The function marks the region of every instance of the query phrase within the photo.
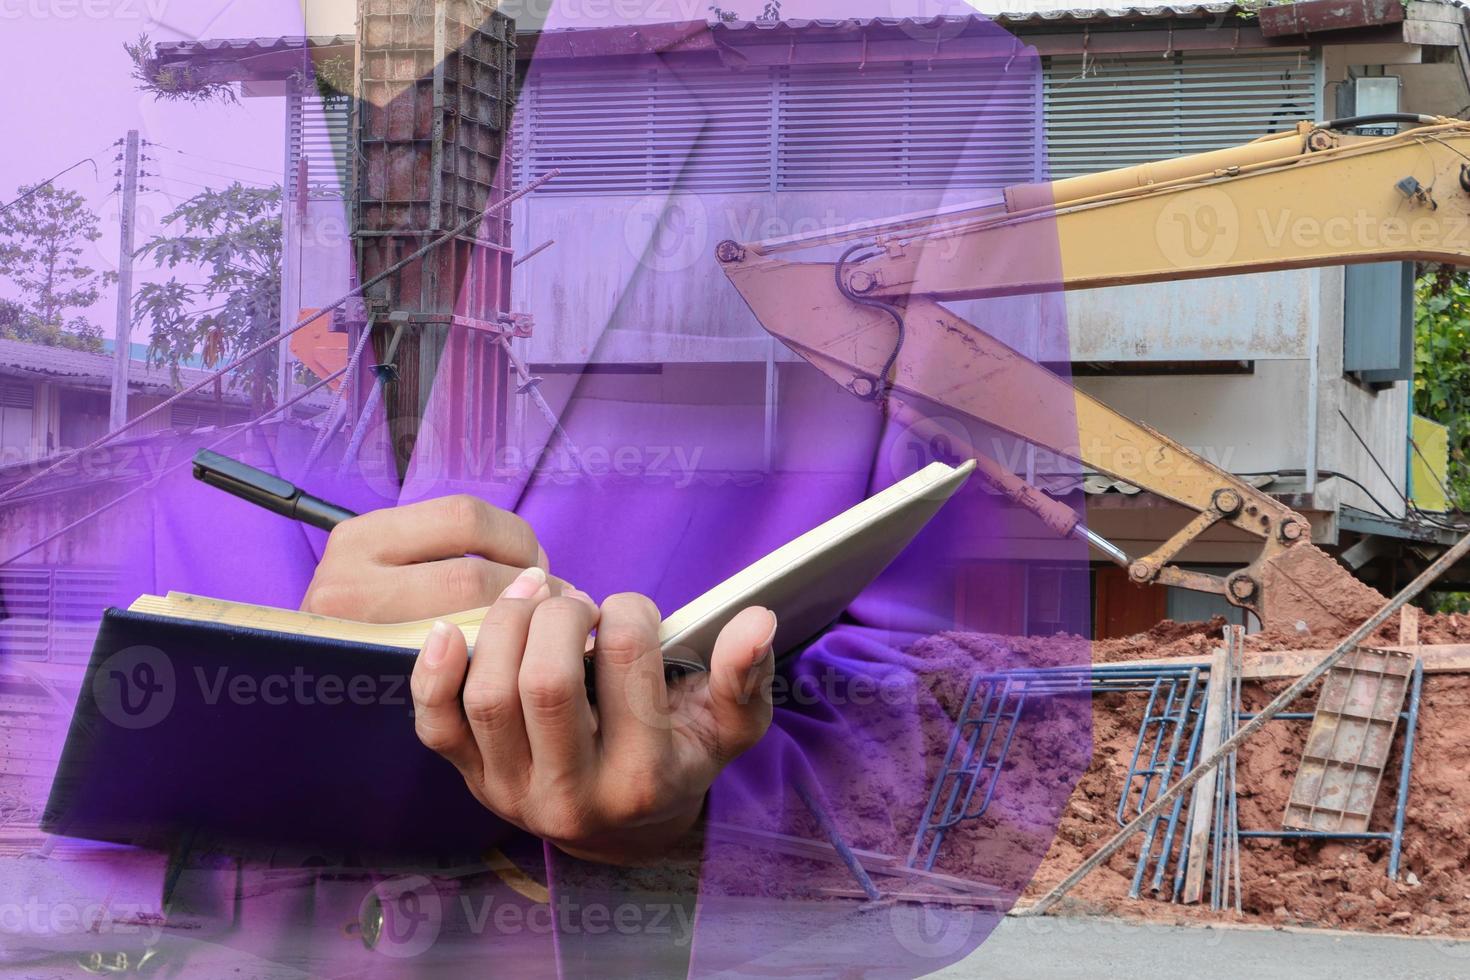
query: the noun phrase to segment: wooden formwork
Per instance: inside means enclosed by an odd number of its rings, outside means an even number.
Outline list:
[[[401,467],[405,466],[437,376],[446,381],[454,408],[451,432],[438,433],[450,477],[460,475],[461,462],[482,472],[480,457],[501,445],[510,367],[498,337],[510,332],[502,316],[510,312],[511,251],[509,211],[485,217],[486,208],[507,196],[508,167],[503,166],[514,104],[515,26],[487,0],[359,0],[350,185],[358,275],[365,281],[448,232],[471,222],[469,228],[372,288],[365,297],[375,357],[383,358],[400,323],[404,332],[397,347],[394,378],[385,392],[385,404]]]

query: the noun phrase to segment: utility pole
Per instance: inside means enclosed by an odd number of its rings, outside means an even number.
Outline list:
[[[131,339],[133,264],[139,148],[139,132],[131,129],[127,134],[123,161],[116,318],[114,364],[111,394],[109,431],[115,431],[127,423],[128,377],[131,354]]]

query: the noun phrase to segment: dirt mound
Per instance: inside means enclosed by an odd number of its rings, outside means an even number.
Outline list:
[[[1243,915],[1246,921],[1415,934],[1470,935],[1470,781],[1464,777],[1470,754],[1462,735],[1470,708],[1470,676],[1432,675],[1426,678],[1406,819],[1400,882],[1388,880],[1389,842],[1242,840]],[[1114,818],[1145,698],[1111,694],[1094,700],[1094,761],[1074,791],[1054,841],[1026,894],[1034,900],[1059,882],[1119,828]],[[1283,721],[1269,725],[1242,747],[1237,764],[1241,829],[1278,829],[1307,734],[1307,722]],[[1140,846],[1136,840],[1071,892],[1062,907],[1157,919],[1218,919],[1207,907],[1185,907],[1154,899],[1129,900],[1127,894]],[[1401,747],[1393,753],[1370,827],[1375,831],[1391,830]],[[1246,691],[1247,708],[1259,708],[1276,690],[1254,685]]]
[[[1385,841],[1292,842],[1253,838],[1242,840],[1242,889],[1246,921],[1418,934],[1470,935],[1470,777],[1470,738],[1470,676],[1438,674],[1426,676],[1405,827],[1400,882],[1387,879],[1389,844]],[[1110,694],[1092,698],[1092,759],[1070,797],[1040,867],[1025,892],[1033,900],[1059,882],[1119,828],[1118,807],[1147,697],[1139,694]],[[1241,829],[1278,829],[1308,731],[1307,721],[1273,722],[1244,745],[1238,758]],[[1070,893],[1060,909],[1159,919],[1220,919],[1205,906],[1186,907],[1151,898],[1135,900],[1126,897],[1140,849],[1136,839]],[[1207,655],[1219,642],[1224,620],[1201,623],[1163,623],[1142,635],[1092,644],[1095,661]],[[988,826],[984,819],[956,826],[940,859],[940,871],[984,875],[993,864],[987,857],[1004,827]],[[951,633],[925,640],[913,649],[951,675],[973,652],[998,648],[1044,650],[1045,642]],[[1075,762],[1056,744],[1016,742],[1014,771],[1027,774],[1027,784],[1075,771]],[[1325,648],[1347,635],[1353,624],[1318,625],[1315,629],[1279,631],[1248,637],[1248,650]],[[1421,617],[1420,643],[1470,642],[1470,616],[1452,614]],[[1371,830],[1391,830],[1402,747],[1401,732],[1376,803]],[[1247,685],[1246,710],[1262,707],[1286,682]],[[1396,620],[1373,639],[1387,644],[1398,641]],[[1309,712],[1316,704],[1311,692],[1294,709]],[[1030,849],[1037,843],[1027,839],[1016,846]]]

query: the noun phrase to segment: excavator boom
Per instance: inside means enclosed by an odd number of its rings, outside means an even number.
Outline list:
[[[1063,509],[969,447],[990,478],[1060,533],[1080,533],[1129,570],[1131,579],[1214,592],[1255,613],[1267,627],[1294,623],[1315,600],[1303,581],[1321,582],[1349,574],[1311,546],[1305,518],[1148,426],[1123,416],[947,309],[944,301],[1390,259],[1433,260],[1470,266],[1470,122],[1408,116],[1418,126],[1394,137],[1359,137],[1341,133],[1342,124],[1305,125],[1234,148],[1050,183],[1006,188],[1002,203],[990,202],[765,242],[720,244],[717,254],[727,276],[768,331],[855,396],[880,401],[906,423],[923,426],[931,405],[971,417],[1195,511],[1196,517],[1151,554],[1134,559],[1074,526]],[[1232,524],[1263,541],[1255,562],[1224,580],[1170,564],[1183,548],[1216,523]],[[842,244],[850,246],[837,263],[791,261],[786,252]],[[1075,416],[1055,410],[1073,404]]]

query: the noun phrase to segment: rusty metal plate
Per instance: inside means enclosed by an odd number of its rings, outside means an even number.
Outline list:
[[[1327,674],[1283,820],[1283,829],[1354,833],[1367,831],[1416,659],[1409,653],[1360,647],[1347,655]]]

